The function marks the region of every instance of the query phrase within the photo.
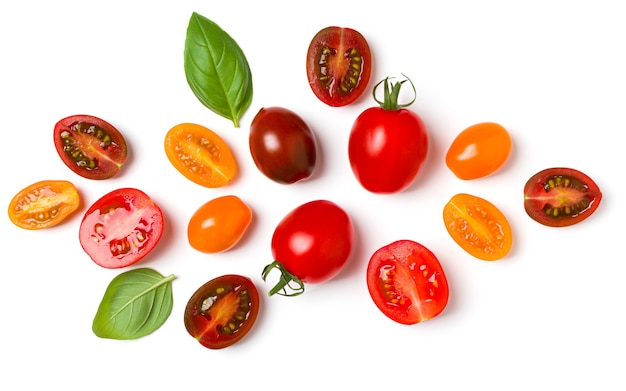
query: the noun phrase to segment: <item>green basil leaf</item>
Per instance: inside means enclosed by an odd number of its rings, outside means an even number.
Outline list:
[[[138,268],[123,273],[115,277],[108,286],[93,321],[92,330],[97,337],[122,340],[135,339],[148,335],[158,329],[167,319],[172,311],[173,299],[171,281],[176,277],[172,275],[165,277],[154,270],[146,268]]]
[[[184,67],[187,81],[191,89],[200,102],[214,112],[233,121],[235,127],[239,127],[239,120],[251,103],[253,90],[252,83],[252,76],[248,62],[243,52],[234,39],[216,24],[207,18],[194,12],[189,21],[185,43],[184,54]]]

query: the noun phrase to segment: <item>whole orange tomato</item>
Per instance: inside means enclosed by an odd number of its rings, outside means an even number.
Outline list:
[[[506,161],[510,153],[512,146],[511,138],[507,130],[499,124],[491,122],[483,122],[471,126],[462,131],[454,140],[450,146],[445,158],[446,164],[451,171],[460,179],[467,180],[479,178],[487,176],[493,173],[501,167]]]
[[[194,213],[189,222],[188,227],[188,239],[191,246],[198,251],[206,253],[217,253],[225,251],[231,248],[241,239],[248,227],[252,219],[252,212],[249,206],[238,197],[233,195],[228,195],[213,199],[204,204]]]

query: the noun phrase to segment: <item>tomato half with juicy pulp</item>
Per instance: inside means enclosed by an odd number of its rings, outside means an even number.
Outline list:
[[[512,246],[513,237],[511,227],[504,214],[492,203],[482,198],[468,194],[461,193],[453,196],[444,207],[443,218],[445,226],[449,234],[456,243],[469,254],[479,259],[487,261],[494,261],[504,258],[509,252]]]
[[[273,181],[283,184],[290,184],[307,179],[313,174],[317,160],[317,148],[315,136],[303,119],[291,110],[281,107],[261,108],[252,121],[249,136],[249,145],[251,154],[255,164],[261,173]]]
[[[171,128],[166,135],[164,145],[166,155],[173,166],[186,178],[199,185],[210,188],[216,188],[221,187],[231,182],[238,172],[237,162],[229,146],[218,134],[203,126],[191,123],[182,123]]]
[[[57,151],[64,164],[74,172],[84,178],[98,180],[108,179],[117,175],[127,159],[128,152],[126,142],[121,132],[114,126],[102,119],[89,115],[74,115],[62,119],[55,124],[54,131],[54,143]]]
[[[282,277],[277,285],[270,291],[270,295],[277,293],[287,296],[294,296],[300,294],[304,291],[304,283],[322,283],[336,276],[349,259],[353,248],[354,230],[350,216],[339,205],[327,200],[315,200],[303,204],[292,210],[279,222],[272,236],[271,249],[275,261],[264,269],[263,274],[264,280],[273,268],[281,269]],[[293,287],[298,289],[283,289]]]
[[[435,255],[426,247],[411,240],[400,240],[379,248],[370,258],[367,269],[367,282],[368,290],[372,299],[381,312],[389,318],[399,323],[409,325],[418,323],[435,317],[441,313],[447,305],[449,294],[449,288],[444,269]]]
[[[307,53],[306,70],[309,84],[316,97],[326,104],[333,107],[345,106],[355,101],[363,94],[369,82],[372,68],[372,57],[370,48],[367,41],[362,34],[353,29],[344,27],[330,26],[319,31],[311,41]]]
[[[110,192],[94,202],[86,212],[80,225],[79,232],[80,244],[84,250],[96,264],[105,268],[114,269],[130,266],[140,261],[152,251],[161,238],[164,228],[164,218],[161,209],[149,196],[140,190],[133,188],[122,188]]]
[[[249,278],[238,275],[223,275],[207,282],[194,292],[186,306],[184,314],[184,322],[187,332],[203,346],[210,349],[221,349],[232,345],[239,341],[247,335],[258,317],[260,302],[258,292],[255,285]]]
[[[527,214],[534,220],[541,224],[551,227],[562,227],[574,225],[588,218],[597,210],[602,198],[602,193],[598,186],[588,175],[571,168],[555,167],[543,170],[532,176],[524,186],[524,207]]]
[[[37,230],[52,227],[60,223],[77,210],[80,205],[80,196],[74,184],[68,181],[62,180],[45,180],[31,184],[17,193],[12,199],[8,208],[8,214],[12,223],[21,228],[29,230]]]
[[[368,191],[381,194],[397,193],[407,188],[415,179],[428,153],[428,133],[425,125],[421,118],[414,112],[404,107],[411,104],[402,105],[398,104],[397,100],[402,82],[390,84],[387,78],[380,82],[374,90],[382,83],[386,84],[384,101],[377,101],[381,107],[371,107],[362,112],[354,122],[349,138],[348,155],[352,172],[360,184]]]
[[[463,130],[452,142],[446,154],[445,161],[448,168],[459,178],[465,180],[475,179],[487,176],[495,172],[505,163],[509,156],[512,146],[512,141],[509,133],[502,125],[492,122],[483,122],[471,126]]]
[[[201,252],[208,253],[217,253],[227,251],[236,245],[244,235],[250,224],[253,216],[251,208],[237,196],[233,195],[226,195],[209,201],[202,205],[192,216],[188,224],[188,241],[193,248]]]

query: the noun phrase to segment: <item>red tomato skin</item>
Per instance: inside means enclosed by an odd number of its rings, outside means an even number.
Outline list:
[[[317,161],[317,144],[315,136],[304,120],[294,112],[282,107],[267,107],[260,110],[252,121],[249,136],[249,148],[255,164],[261,173],[273,181],[283,184],[292,184],[309,178],[314,172]]]
[[[79,230],[79,238],[81,246],[94,262],[104,268],[114,269],[126,267],[137,263],[152,251],[159,241],[162,235],[164,227],[163,213],[159,207],[150,197],[140,190],[132,188],[121,188],[108,193],[92,204],[85,214],[81,222]]]
[[[321,30],[315,35],[310,44],[307,53],[306,69],[308,81],[313,92],[319,100],[331,107],[339,107],[351,104],[361,96],[369,84],[372,68],[372,57],[371,50],[367,41],[363,35],[354,29],[344,27],[330,26]]]
[[[387,194],[400,192],[407,188],[415,179],[427,155],[428,149],[428,138],[427,127],[419,116],[409,109],[386,110],[381,107],[370,107],[360,114],[353,125],[349,139],[348,153],[351,167],[356,178],[365,189],[373,193]]]
[[[290,212],[281,220],[274,232],[271,243],[272,254],[274,259],[282,263],[286,270],[306,283],[320,283],[329,280],[338,274],[348,260],[352,252],[354,237],[354,230],[352,222],[348,214],[336,204],[327,200],[314,200],[301,205]]]
[[[126,141],[119,130],[103,119],[90,115],[73,115],[62,119],[57,122],[54,129],[54,142],[56,150],[64,164],[74,172],[84,178],[98,180],[108,179],[117,175],[127,159],[128,152]]]
[[[550,227],[567,227],[581,222],[591,216],[597,209],[602,199],[602,193],[599,187],[593,179],[581,171],[565,167],[552,167],[540,171],[533,175],[526,183],[524,187],[524,208],[529,217],[541,224]],[[568,180],[569,184],[565,185],[564,179]],[[570,212],[565,212],[568,207]]]
[[[410,240],[398,240],[377,250],[370,259],[367,269],[367,284],[370,295],[375,304],[384,315],[398,323],[408,325],[415,324],[438,316],[446,307],[449,296],[449,287],[444,270],[438,259],[429,249],[418,243]]]

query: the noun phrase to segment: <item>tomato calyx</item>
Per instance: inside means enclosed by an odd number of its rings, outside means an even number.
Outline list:
[[[275,260],[264,268],[262,274],[263,281],[265,281],[270,272],[275,268],[281,272],[280,278],[276,284],[268,293],[269,296],[276,294],[289,297],[297,296],[304,293],[304,285],[303,281],[288,271],[281,262]]]
[[[373,98],[383,109],[393,111],[410,106],[415,102],[417,94],[414,84],[407,76],[403,75],[406,79],[395,83],[390,82],[390,77],[387,77],[375,85],[373,89]],[[399,94],[402,86],[407,81],[409,82],[413,90],[413,98],[410,102],[403,104],[398,103]],[[382,83],[384,86],[384,92],[383,101],[379,100],[376,95],[376,91]]]

